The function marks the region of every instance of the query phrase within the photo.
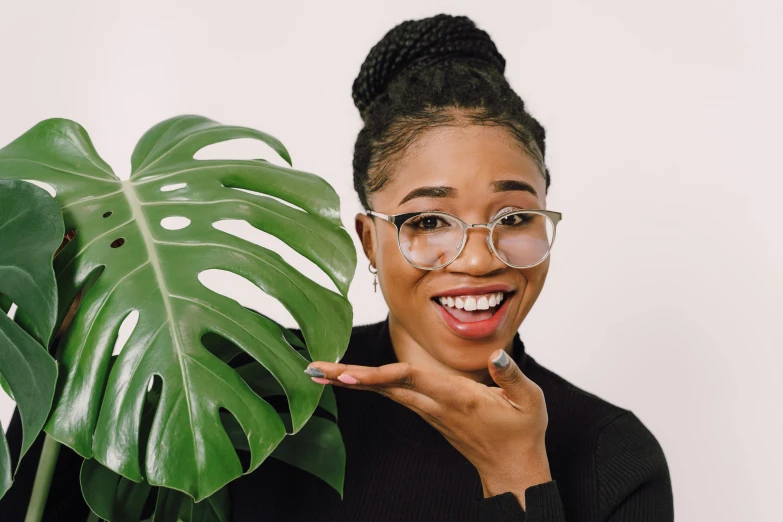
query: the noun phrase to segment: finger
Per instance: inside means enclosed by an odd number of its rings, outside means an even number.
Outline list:
[[[540,398],[541,390],[538,386],[524,374],[514,360],[510,357],[506,351],[502,349],[491,354],[488,366],[491,377],[501,388],[516,407],[521,408],[532,400]]]
[[[435,416],[440,409],[439,405],[436,401],[424,394],[412,389],[387,385],[349,384],[343,381],[337,380],[320,379],[313,377],[316,382],[323,381],[327,383],[342,387],[375,392],[393,400],[411,409],[426,419]]]
[[[408,362],[400,362],[374,367],[314,361],[305,372],[312,376],[338,380],[346,384],[405,388],[417,391],[432,398],[437,402],[444,403],[455,396],[460,388],[455,386],[454,377],[446,374],[428,372],[426,375],[416,370]],[[323,376],[309,370],[316,368],[322,371]]]

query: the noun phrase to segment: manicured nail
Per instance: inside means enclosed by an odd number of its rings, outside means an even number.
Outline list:
[[[315,377],[325,377],[325,373],[321,370],[316,367],[309,367],[303,372],[310,376]]]
[[[492,359],[492,363],[498,368],[504,368],[508,365],[510,358],[505,350],[501,350],[500,355],[494,359]]]
[[[317,383],[322,384],[331,384],[331,381],[328,379],[321,378],[315,377],[311,377],[312,380]]]
[[[358,384],[359,382],[357,379],[349,375],[346,374],[342,374],[338,376],[338,380],[339,380],[344,383],[349,384]]]

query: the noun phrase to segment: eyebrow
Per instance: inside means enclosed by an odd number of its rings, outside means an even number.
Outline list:
[[[455,197],[457,191],[454,187],[440,186],[430,186],[428,187],[420,187],[411,191],[400,201],[399,205],[400,205],[415,198],[425,197],[423,198],[448,198]]]
[[[517,191],[525,191],[530,193],[537,197],[539,196],[533,186],[526,182],[517,180],[501,180],[492,182],[491,185],[494,192]]]
[[[428,186],[417,188],[409,192],[399,203],[399,205],[416,198],[451,198],[455,197],[457,193],[457,189],[446,186]],[[517,180],[499,180],[491,183],[493,192],[520,191],[528,192],[537,197],[539,196],[533,186],[526,182]]]

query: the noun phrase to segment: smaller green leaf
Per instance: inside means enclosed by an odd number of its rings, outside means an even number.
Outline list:
[[[343,497],[343,490],[346,458],[344,445],[338,425],[333,421],[313,415],[299,432],[287,435],[272,452],[270,456],[290,464],[314,475],[332,487]],[[234,447],[241,450],[250,451],[244,433],[231,415],[221,411],[221,418]],[[289,432],[292,426],[290,415],[283,413],[279,413]]]
[[[270,455],[316,476],[331,486],[343,497],[343,490],[346,458],[344,444],[338,426],[335,422],[318,417],[312,417],[300,431],[293,435],[286,436]],[[286,425],[290,425],[290,420],[285,420],[286,414],[280,413]]]
[[[56,363],[47,350],[56,321],[57,303],[57,289],[52,261],[54,253],[63,240],[63,221],[59,205],[45,190],[24,181],[11,181],[0,179],[0,291],[2,295],[0,317],[0,373],[2,386],[17,403],[22,423],[23,436],[17,469],[41,430],[49,414],[53,400],[58,370]],[[11,469],[10,453],[4,434],[0,430],[0,499],[11,486],[13,473]],[[16,322],[11,320],[7,314],[11,302],[17,303]]]
[[[158,494],[153,522],[229,522],[231,515],[231,505],[228,485],[200,502],[195,503],[191,497],[179,491],[165,488],[158,488]]]
[[[165,488],[155,488],[145,481],[137,483],[119,475],[92,459],[83,461],[80,475],[80,479],[83,496],[93,513],[102,519],[111,522],[138,522],[142,517],[144,508],[152,491],[157,493],[154,516],[149,520],[153,522],[229,522],[231,506],[227,487],[196,504],[191,497],[181,492]]]
[[[101,518],[111,522],[138,522],[141,518],[143,509],[152,488],[147,482],[136,483],[115,473],[102,465],[94,459],[88,459],[83,462],[80,473],[80,483],[83,496],[90,509]]]

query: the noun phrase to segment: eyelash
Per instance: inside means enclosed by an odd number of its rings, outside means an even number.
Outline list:
[[[501,215],[518,210],[522,210],[524,209],[520,207],[510,206],[506,206],[501,209],[497,212],[495,213],[492,219],[494,219]]]

